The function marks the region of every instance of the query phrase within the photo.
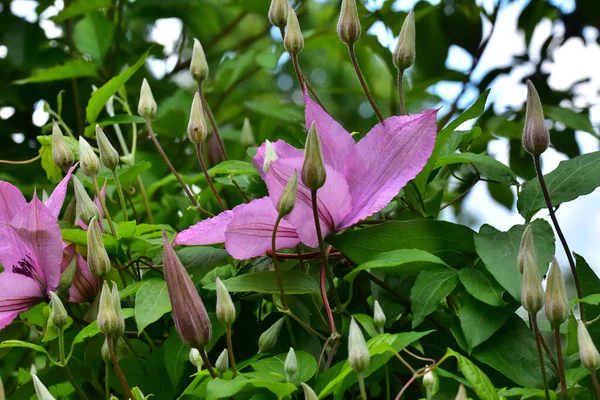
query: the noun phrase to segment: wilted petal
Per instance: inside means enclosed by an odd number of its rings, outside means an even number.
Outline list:
[[[278,157],[284,159],[288,158],[292,158],[303,157],[303,151],[296,148],[290,145],[283,140],[279,140],[270,143]],[[266,142],[264,142],[257,150],[256,154],[254,158],[254,162],[262,178],[264,179],[266,174],[264,173],[263,166],[265,158],[266,146]]]
[[[233,212],[229,210],[223,212],[212,218],[203,220],[191,227],[177,234],[172,245],[204,245],[221,243],[225,242],[225,230],[233,216]]]
[[[58,218],[61,209],[63,205],[66,194],[69,181],[73,171],[77,167],[78,163],[75,163],[67,172],[65,176],[57,186],[52,193],[48,199],[45,203],[45,206],[51,211],[55,218]]]
[[[327,178],[324,185],[317,192],[318,209],[321,228],[323,237],[339,228],[344,218],[351,210],[352,202],[348,185],[342,175],[330,167],[326,165]],[[292,212],[285,218],[295,229],[303,243],[312,247],[317,247],[318,243],[312,205],[311,191],[302,182],[298,182],[296,203]],[[270,194],[272,205],[276,206],[285,186],[295,170],[301,172],[303,164],[303,158],[295,158],[293,159],[280,159],[273,162],[265,180]]]
[[[272,236],[273,230],[278,214],[273,204],[272,200],[268,197],[264,197],[245,204],[239,205],[232,210],[234,215],[225,232],[226,244],[227,251],[236,259],[245,259],[262,255],[272,248]],[[281,221],[277,231],[276,248],[291,248],[297,245],[300,241],[293,227],[285,221]]]
[[[19,189],[15,186],[5,181],[0,181],[0,223],[5,223],[10,222],[17,212],[25,206],[26,200]]]
[[[322,150],[324,162],[340,173],[343,171],[346,158],[355,145],[354,139],[346,130],[315,102],[311,99],[304,90],[303,96],[305,108],[306,129],[309,130],[313,120],[321,141]]]
[[[77,269],[71,286],[69,290],[69,303],[77,303],[89,301],[97,294],[100,288],[98,279],[92,274],[86,261],[80,254],[77,254]]]
[[[436,110],[427,110],[419,114],[408,116],[397,116],[389,118],[382,123],[377,124],[354,148],[347,158],[344,170],[344,175],[349,185],[352,196],[352,211],[345,217],[342,227],[347,227],[383,209],[409,180],[413,179],[422,169],[431,155],[435,143],[437,130],[436,123]]]

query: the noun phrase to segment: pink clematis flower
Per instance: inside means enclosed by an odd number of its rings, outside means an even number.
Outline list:
[[[36,196],[28,203],[18,188],[8,182],[0,181],[0,263],[4,269],[0,276],[0,330],[11,322],[18,314],[47,299],[49,291],[56,291],[60,279],[63,256],[63,246],[61,234],[57,219],[65,197],[69,179],[75,167],[70,169],[44,204]]]
[[[305,114],[307,130],[314,120],[321,142],[322,151],[327,173],[326,183],[317,193],[319,221],[324,236],[350,226],[382,210],[404,186],[422,170],[433,151],[437,132],[436,123],[436,110],[427,110],[419,114],[407,116],[394,116],[375,126],[363,139],[356,143],[348,132],[304,92]],[[174,245],[205,245],[225,242],[226,249],[234,258],[245,259],[261,255],[271,248],[271,234],[278,215],[275,206],[285,186],[295,170],[302,171],[304,152],[280,140],[272,144],[278,158],[271,163],[267,173],[263,173],[266,148],[266,143],[258,149],[254,161],[267,185],[269,196],[236,207],[197,224],[181,232],[175,237]],[[312,210],[310,189],[298,181],[297,201],[293,212],[285,217],[279,226],[276,241],[277,248],[291,248],[301,242],[310,247],[317,247],[318,243]]]

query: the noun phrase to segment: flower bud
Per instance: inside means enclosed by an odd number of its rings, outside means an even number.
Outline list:
[[[326,171],[323,159],[320,138],[313,121],[309,130],[305,146],[305,152],[302,173],[302,181],[307,187],[313,191],[317,190],[325,184],[326,178]]]
[[[375,299],[374,306],[374,312],[373,317],[375,326],[378,328],[380,333],[383,333],[384,326],[386,322],[386,317],[378,301],[376,300]]]
[[[284,43],[285,49],[291,54],[289,55],[295,56],[301,52],[304,46],[304,41],[303,37],[296,14],[292,7],[288,5],[287,23],[285,32]]]
[[[523,266],[523,275],[522,284],[521,301],[523,308],[532,315],[536,315],[540,311],[544,304],[544,293],[542,287],[539,271],[536,263],[532,259],[530,255],[527,255]]]
[[[222,282],[218,276],[216,279],[216,292],[217,296],[216,309],[216,313],[217,317],[222,324],[228,328],[232,325],[235,319],[236,315],[236,311],[230,295],[226,287]]]
[[[215,364],[215,367],[221,376],[229,369],[229,361],[228,350],[224,349],[219,356]]]
[[[147,400],[152,395],[146,396],[145,396],[139,387],[134,387],[131,389],[132,395],[133,393],[134,399],[132,400]]]
[[[150,87],[146,79],[144,78],[141,88],[140,92],[140,96],[138,106],[138,114],[146,119],[153,119],[157,112],[157,105],[155,101]]]
[[[225,161],[219,142],[219,138],[215,135],[211,135],[207,142],[207,150],[208,160],[211,166],[217,165],[224,161]]]
[[[455,400],[468,400],[466,389],[464,385],[460,383],[459,387]]]
[[[304,395],[305,395],[304,399],[307,400],[318,400],[318,397],[312,388],[306,384],[302,382],[303,383],[300,383],[301,386],[304,391]]]
[[[197,369],[199,373],[201,369],[204,364],[204,362],[198,349],[194,348],[193,347],[190,351],[189,356],[189,360]]]
[[[285,27],[287,22],[288,10],[289,5],[287,0],[272,0],[270,6],[268,13],[268,18],[272,25],[281,29]]]
[[[356,0],[342,0],[340,17],[337,26],[337,32],[341,41],[346,44],[354,44],[360,37],[361,33],[361,29],[356,2]]]
[[[105,134],[100,126],[96,124],[96,138],[98,145],[100,156],[100,161],[104,167],[112,171],[116,169],[119,164],[119,155],[116,149],[112,145]]]
[[[189,123],[187,129],[187,134],[190,141],[195,144],[202,144],[206,140],[207,134],[207,129],[206,122],[204,117],[202,105],[200,96],[197,91],[194,96],[193,102],[191,107]]]
[[[77,271],[77,256],[73,256],[66,268],[62,271],[58,287],[57,288],[57,293],[61,294],[67,294],[72,284]],[[63,263],[66,256],[63,253]]]
[[[522,138],[523,146],[526,151],[535,156],[538,156],[545,152],[549,145],[550,139],[548,130],[545,124],[542,106],[538,93],[533,84],[530,80],[527,80],[528,91],[527,96],[525,124]]]
[[[120,299],[116,285],[113,281],[113,287],[112,292],[106,280],[104,281],[100,297],[97,321],[99,330],[110,339],[118,339],[124,334],[125,324],[120,304]]]
[[[174,250],[164,231],[163,230],[164,267],[163,269],[169,296],[172,307],[172,313],[176,329],[182,342],[189,347],[203,349],[210,341],[212,333],[212,329],[210,321],[204,305],[196,288],[189,275]]]
[[[39,379],[36,374],[32,374],[32,378],[34,386],[34,387],[37,397],[38,400],[55,400],[55,399],[51,394],[49,391]]]
[[[393,58],[394,65],[400,70],[403,71],[413,65],[416,56],[415,43],[415,29],[414,10],[411,10],[405,19],[402,26],[399,37],[398,42],[394,51]]]
[[[74,155],[71,149],[68,145],[57,122],[54,120],[52,130],[52,156],[54,164],[60,168],[66,170],[71,167],[74,162]]]
[[[204,51],[202,45],[198,39],[194,39],[193,49],[192,56],[190,63],[190,73],[192,77],[196,82],[200,83],[207,79],[209,73],[209,69]]]
[[[76,201],[76,212],[77,216],[81,221],[87,225],[89,225],[91,221],[94,217],[99,220],[100,218],[100,211],[96,205],[89,196],[85,189],[76,176],[72,174],[71,179],[73,183]]]
[[[360,328],[353,317],[352,318],[350,324],[348,340],[348,360],[351,368],[359,374],[363,372],[368,368],[370,361],[370,354],[364,337]]]
[[[87,260],[90,271],[97,277],[101,278],[110,272],[111,268],[110,260],[104,245],[104,239],[97,220],[95,216],[90,222],[87,233]]]
[[[278,156],[275,151],[270,141],[266,139],[265,144],[265,156],[263,164],[263,170],[265,174],[269,172],[268,171],[272,162],[278,159]]]
[[[284,318],[283,317],[278,320],[269,328],[264,332],[260,336],[258,341],[259,349],[259,353],[263,353],[268,351],[274,347],[276,343],[278,338],[284,322]]]
[[[298,364],[296,355],[294,349],[290,347],[289,351],[286,357],[284,364],[284,370],[287,381],[295,385],[296,385],[298,381]]]
[[[438,392],[439,384],[438,378],[435,375],[431,370],[428,370],[424,376],[423,377],[423,386],[426,388],[427,398],[429,400]]]
[[[125,341],[120,337],[117,341],[115,347],[115,351],[117,360],[121,359],[128,353],[129,349]],[[103,345],[101,348],[101,356],[104,362],[111,364],[110,350],[108,346],[108,339],[106,336]]]
[[[79,138],[79,150],[80,164],[81,168],[85,175],[92,177],[97,176],[100,166],[98,156],[94,152],[92,148],[86,140],[81,136]]]
[[[241,145],[245,148],[247,148],[255,145],[255,140],[250,122],[248,118],[245,118],[243,124],[242,131],[241,129],[240,141]]]
[[[297,170],[294,171],[290,179],[286,185],[278,201],[277,205],[277,209],[280,217],[286,216],[292,212],[294,208],[296,200],[297,192]]]
[[[49,293],[51,301],[50,302],[51,308],[51,312],[50,317],[53,325],[59,328],[61,328],[67,324],[68,320],[68,315],[61,300],[54,292],[50,291]]]
[[[577,335],[579,350],[579,354],[582,365],[594,373],[594,372],[600,365],[600,355],[586,327],[584,321],[578,321]]]
[[[6,400],[4,389],[2,378],[0,376],[0,400]]]
[[[555,257],[553,257],[552,263],[548,274],[545,298],[545,313],[548,320],[556,327],[560,326],[568,317],[569,309],[564,278]]]
[[[535,251],[533,236],[532,225],[528,225],[525,229],[521,239],[519,251],[517,261],[519,271],[522,275],[524,267],[524,264],[528,256],[537,266],[537,257]]]

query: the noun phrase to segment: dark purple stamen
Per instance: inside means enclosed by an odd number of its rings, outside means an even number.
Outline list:
[[[16,264],[12,266],[12,272],[32,278],[35,271],[35,263],[28,253],[19,260]]]

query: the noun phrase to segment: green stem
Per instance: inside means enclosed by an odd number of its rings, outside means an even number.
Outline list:
[[[119,124],[115,124],[114,127],[115,132],[120,146],[124,155],[126,156],[130,155],[130,153],[126,143],[121,129]],[[114,114],[110,116],[114,116]]]
[[[195,144],[197,156],[200,166],[209,186],[215,197],[220,206],[224,211],[228,209],[222,200],[219,194],[214,185],[214,183],[208,172],[206,165],[204,161],[202,150],[202,143],[197,143]]]
[[[600,399],[600,387],[597,379],[596,372],[597,371],[590,371],[591,373],[591,377],[594,387],[596,394],[597,399]]]
[[[114,179],[115,185],[117,192],[124,220],[124,221],[128,221],[127,209],[126,206],[124,197],[121,183],[118,175],[115,168],[112,172]]]
[[[224,145],[223,141],[221,137],[215,120],[211,110],[206,100],[201,83],[198,83],[198,93],[200,97],[203,108],[208,117],[210,123],[213,131],[217,139],[218,145],[221,153],[224,160],[228,160],[228,158]]]
[[[559,375],[561,386],[562,395],[563,399],[567,400],[567,388],[566,383],[565,370],[562,355],[562,349],[560,333],[560,325],[556,324],[554,327],[554,335],[557,355],[558,359],[559,371]]]
[[[285,292],[281,276],[278,260],[276,254],[276,236],[279,225],[282,219],[282,215],[278,215],[273,229],[272,238],[272,256],[274,269],[275,271],[281,299],[284,310],[289,310],[289,304]]]
[[[66,364],[63,368],[63,369],[67,378],[77,393],[81,400],[89,400],[89,398],[85,392],[81,387],[75,380],[68,366]]]
[[[400,108],[401,115],[407,115],[405,100],[403,86],[403,80],[404,70],[402,69],[398,69],[398,79],[397,83],[398,87],[398,94],[399,98]]]
[[[327,341],[327,338],[318,332],[313,328],[307,324],[300,318],[294,314],[290,309],[286,313],[308,331],[323,341]]]
[[[548,388],[547,379],[544,360],[543,356],[543,352],[541,347],[541,343],[540,339],[541,333],[539,330],[537,322],[537,315],[530,313],[532,323],[536,340],[536,343],[541,372],[545,395],[546,400],[550,400],[550,397]]]
[[[365,390],[364,378],[363,373],[358,373],[358,378],[360,391],[361,397],[362,400],[367,400],[366,389]]]
[[[111,395],[110,390],[110,380],[109,376],[110,372],[110,364],[107,362],[105,362],[105,386],[106,400],[110,400]]]
[[[384,370],[385,375],[386,393],[386,400],[390,400],[391,398],[391,390],[389,374],[389,369],[387,364],[386,363]]]
[[[290,336],[291,344],[292,342],[292,347],[297,348],[297,345],[294,333],[292,327],[290,319],[288,314],[284,314],[284,318],[288,332]]]
[[[140,190],[140,194],[142,198],[146,211],[146,213],[148,217],[148,221],[150,224],[154,224],[154,219],[150,204],[145,188],[143,181],[139,175],[137,177],[137,182]]]
[[[151,352],[152,352],[156,351],[156,347],[154,344],[154,343],[148,334],[145,330],[142,330],[142,335],[146,341],[148,343],[151,350]]]
[[[231,334],[231,326],[227,326],[226,329],[226,333],[227,343],[229,358],[233,374],[233,378],[237,376],[237,368],[233,351],[233,348]]]
[[[378,108],[369,90],[364,78],[357,60],[354,48],[354,44],[348,44],[348,48],[350,57],[357,76],[364,93],[372,107],[380,122],[384,121],[383,117]]]
[[[97,176],[93,176],[92,179],[97,197],[101,205],[101,207],[108,222],[112,235],[116,238],[117,236],[116,230],[113,223],[111,216],[106,206],[105,199],[102,197],[100,188],[99,187],[97,179]]]
[[[107,338],[110,356],[114,369],[115,373],[117,376],[124,391],[126,396],[131,399],[135,399],[132,393],[129,385],[119,365],[115,350],[115,341],[111,338]]]

